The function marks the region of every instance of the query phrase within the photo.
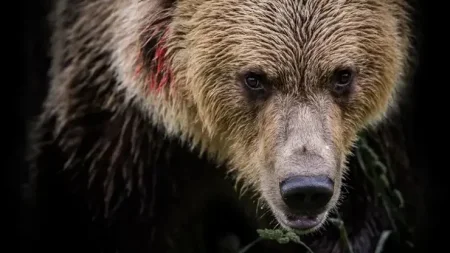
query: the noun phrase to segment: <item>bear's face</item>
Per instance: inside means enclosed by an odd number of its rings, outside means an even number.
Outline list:
[[[318,229],[339,200],[346,158],[360,130],[381,117],[387,110],[403,71],[407,41],[401,0],[313,0],[309,1],[279,0],[231,0],[201,1],[180,1],[173,28],[171,45],[180,47],[172,48],[173,58],[175,80],[183,80],[183,85],[177,84],[174,89],[183,94],[184,106],[195,113],[203,132],[202,137],[205,143],[218,148],[219,157],[225,158],[240,180],[258,191],[282,227],[308,232]]]

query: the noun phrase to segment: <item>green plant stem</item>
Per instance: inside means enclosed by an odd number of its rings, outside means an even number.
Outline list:
[[[255,240],[248,244],[243,248],[241,250],[240,249],[238,253],[244,253],[246,252],[257,243],[263,240],[263,239],[264,238],[260,237],[256,239]]]

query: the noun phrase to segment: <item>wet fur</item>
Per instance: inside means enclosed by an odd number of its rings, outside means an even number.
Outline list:
[[[301,97],[314,102],[330,104],[317,94],[322,74],[332,69],[346,53],[338,51],[333,55],[325,55],[332,48],[352,47],[354,41],[342,41],[331,35],[332,31],[349,29],[369,34],[396,32],[396,37],[386,33],[386,41],[368,36],[357,45],[373,54],[366,62],[364,89],[349,101],[345,111],[340,111],[335,105],[329,108],[333,145],[343,157],[349,154],[357,132],[383,118],[390,107],[395,108],[397,96],[389,97],[390,86],[401,82],[408,65],[409,32],[406,2],[399,0],[369,1],[249,1],[244,5],[234,1],[183,0],[178,2],[166,1],[101,1],[64,0],[56,1],[52,47],[51,88],[33,136],[34,143],[31,160],[35,168],[39,205],[52,204],[53,221],[63,220],[60,229],[74,228],[70,239],[75,239],[75,228],[99,227],[98,234],[109,233],[116,243],[99,239],[98,250],[125,251],[168,247],[162,238],[171,236],[173,231],[165,226],[170,223],[172,208],[167,205],[175,195],[172,185],[185,189],[196,182],[207,182],[209,177],[191,172],[214,170],[217,164],[228,165],[228,172],[260,199],[261,205],[267,207],[267,201],[259,195],[266,187],[263,183],[261,157],[269,157],[267,164],[275,163],[270,152],[279,140],[271,138],[281,129],[270,122],[281,122],[289,112],[278,108],[292,108],[293,101]],[[248,101],[234,81],[235,67],[245,67],[256,62],[279,81],[278,91],[290,94],[282,100],[274,100],[267,104],[243,107]],[[340,22],[328,23],[320,19],[308,19],[314,13],[340,17]],[[209,196],[195,196],[198,203],[221,196],[227,187],[214,190]],[[257,58],[247,53],[258,47],[258,54],[267,57]],[[334,243],[324,243],[318,240],[319,248],[333,247]],[[244,33],[229,34],[242,24]],[[275,12],[280,14],[276,25],[270,16]],[[64,212],[76,217],[67,223]],[[327,32],[313,33],[319,26]],[[248,20],[249,13],[261,19]],[[357,18],[367,20],[362,23],[352,23]],[[354,2],[359,4],[345,7],[345,2]],[[221,178],[212,172],[211,181]],[[277,69],[281,62],[286,69]],[[121,229],[132,235],[120,234]],[[372,14],[360,10],[375,10]],[[308,52],[300,56],[294,52]],[[207,158],[198,158],[204,152]],[[257,37],[262,33],[268,36]]]

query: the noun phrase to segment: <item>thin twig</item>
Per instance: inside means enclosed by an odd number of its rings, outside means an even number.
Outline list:
[[[244,253],[246,252],[257,243],[263,240],[263,239],[264,238],[260,237],[256,239],[255,240],[248,244],[243,248],[241,250],[240,249],[238,253]]]

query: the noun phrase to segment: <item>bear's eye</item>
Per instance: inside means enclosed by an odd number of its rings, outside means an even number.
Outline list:
[[[259,75],[254,73],[247,73],[245,76],[245,80],[244,80],[247,87],[251,90],[255,91],[259,91],[264,89],[263,84],[262,76]]]
[[[334,76],[332,81],[333,89],[334,92],[339,95],[346,93],[351,87],[353,82],[354,74],[353,70],[349,69],[340,69],[335,71]]]

